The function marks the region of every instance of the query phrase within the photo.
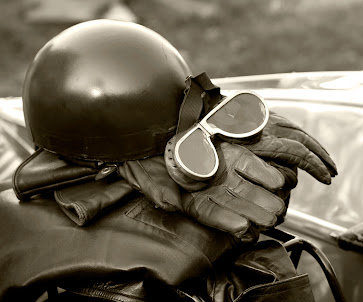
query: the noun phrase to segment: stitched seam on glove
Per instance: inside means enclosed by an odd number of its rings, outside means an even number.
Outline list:
[[[238,215],[239,216],[243,217],[247,220],[248,224],[248,226],[245,232],[243,232],[243,234],[248,230],[250,223],[250,219],[249,219],[242,214],[239,213],[230,208],[227,207],[221,204],[220,204],[212,199],[213,198],[207,197],[210,202],[212,202],[218,206],[219,206],[232,212]],[[221,227],[218,227],[218,229],[227,232],[231,232],[226,229]],[[205,202],[207,200],[203,200],[203,202],[197,207],[199,208],[201,204]],[[243,231],[241,230],[242,231],[238,231],[235,233],[239,233]],[[214,226],[209,225],[210,227],[214,227],[215,228]]]
[[[310,139],[319,147],[326,153],[321,156],[310,149],[303,142],[294,139],[279,135],[271,135],[269,136],[274,136],[278,138],[282,138],[287,139],[294,140],[301,143],[313,153],[317,156],[322,160],[322,162],[326,163],[327,165],[328,170],[332,170],[331,173],[335,175],[337,175],[336,166],[332,159],[331,160],[330,155],[328,152],[315,138],[311,136],[303,130],[299,128],[295,128],[287,126],[279,125],[279,126],[284,128],[291,129],[302,132],[304,134]],[[327,157],[327,159],[325,159],[325,154]],[[305,142],[307,141],[305,138]]]
[[[277,218],[275,213],[269,211],[263,207],[250,201],[241,195],[237,193],[236,193],[231,189],[227,187],[225,187],[228,192],[235,197],[245,200],[247,203],[252,204],[266,212],[272,214],[274,217],[272,224],[266,225],[263,226],[264,227],[271,227],[275,225]],[[251,221],[251,219],[244,215],[235,211],[232,209],[225,207],[225,208],[229,209],[235,213],[244,217],[249,221]],[[223,207],[225,206],[221,205],[219,206],[223,206]],[[257,224],[253,221],[253,223]],[[273,193],[269,192],[270,193],[272,194]],[[262,226],[262,225],[260,225],[258,226]],[[283,204],[283,201],[282,202]]]
[[[271,157],[268,155],[272,154],[277,154],[275,155],[282,154],[293,156],[301,159],[301,164],[303,167],[307,167],[311,165],[309,163],[308,161],[304,159],[304,157],[287,152],[277,152],[279,151],[273,152],[267,152],[263,150],[261,150],[255,149],[257,150],[253,150],[253,152],[259,152],[259,154],[258,155],[262,157]],[[309,170],[312,171],[320,170],[320,171],[327,169],[326,174],[330,175],[328,176],[324,175],[321,175],[318,177],[312,175],[312,176],[320,181],[320,178],[324,179],[327,183],[330,183],[331,179],[332,178],[328,177],[331,176],[327,167],[323,164],[318,168],[316,168]],[[308,171],[303,168],[301,168],[310,174]],[[319,160],[322,160],[319,158],[318,156]]]
[[[286,125],[279,122],[277,122],[273,124],[275,125],[284,128],[288,129],[292,129],[300,132],[304,134],[310,138],[312,140],[320,147],[321,147],[323,151],[325,151],[328,156],[330,156],[330,155],[327,151],[316,139],[299,127],[294,125]],[[277,137],[284,138],[286,137],[282,136],[274,135]],[[281,116],[277,115],[276,116],[280,118],[281,118]],[[288,123],[290,122],[288,121],[287,121]]]
[[[271,192],[271,191],[275,191],[274,192],[282,188],[283,188],[285,181],[284,175],[277,169],[276,169],[275,173],[276,172],[281,176],[279,177],[283,180],[283,184],[282,186],[277,188],[273,188],[270,186],[266,186],[266,183],[262,184],[259,178],[258,178],[235,169],[234,170],[238,177],[243,179],[243,180],[251,182],[253,184],[263,188]],[[271,164],[270,166],[273,168],[274,168]]]
[[[322,147],[320,143],[313,137],[302,129],[298,127],[291,126],[285,125],[278,123],[274,124],[276,125],[283,128],[291,129],[296,130],[300,132],[301,132],[307,136],[320,146],[327,154],[328,152],[324,149],[326,148]]]
[[[270,154],[278,154],[276,155],[283,154],[288,155],[299,158],[303,161],[305,165],[309,165],[309,162],[303,157],[299,155],[293,153],[277,151],[269,151],[269,152],[264,150],[258,149],[253,149],[253,152],[257,152],[261,153],[258,155],[263,156],[268,156]],[[321,160],[321,158],[317,156],[320,160]]]

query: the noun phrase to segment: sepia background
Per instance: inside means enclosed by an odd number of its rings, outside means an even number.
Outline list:
[[[218,77],[300,71],[359,70],[363,68],[363,2],[358,0],[334,1],[330,0],[171,0],[50,0],[0,0],[0,96],[21,96],[21,88],[26,69],[38,50],[52,37],[67,27],[82,21],[100,18],[109,18],[137,22],[153,29],[168,39],[182,54],[190,65],[194,73],[205,71],[212,77]]]
[[[181,53],[196,74],[205,71],[213,78],[233,76],[308,71],[363,70],[363,0],[127,0],[0,0],[0,97],[21,96],[22,84],[26,70],[37,52],[48,40],[66,28],[80,22],[93,19],[106,18],[140,23],[158,32],[170,41]],[[362,221],[362,161],[360,157],[363,139],[362,131],[363,127],[362,111],[363,77],[350,74],[346,77],[330,76],[314,79],[276,79],[276,88],[300,88],[302,82],[307,89],[290,94],[284,101],[286,116],[297,122],[327,146],[339,168],[339,175],[330,187],[325,187],[303,173],[299,174],[299,185],[294,191],[290,208],[311,214],[346,228]],[[320,245],[331,260],[350,301],[363,301],[362,271],[358,265],[363,262],[360,254],[341,250],[335,245],[331,245],[321,240]],[[0,168],[0,180],[8,179],[26,156],[18,150],[22,138],[26,137],[24,126],[16,128],[14,123],[6,128],[6,120],[0,116]],[[331,294],[322,273],[311,258],[302,263],[301,267],[307,268],[317,301],[331,301]],[[3,99],[2,108],[16,109],[3,112],[23,122],[20,98]],[[331,111],[325,110],[330,105],[319,108],[319,98],[323,98],[320,92],[339,99],[339,112],[333,104]],[[306,228],[297,221],[297,232],[314,239],[318,230],[314,228]],[[316,104],[309,102],[313,97],[317,98]],[[328,83],[330,87],[321,85]]]

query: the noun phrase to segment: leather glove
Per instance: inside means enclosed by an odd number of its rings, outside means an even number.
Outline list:
[[[114,179],[110,181],[109,179],[103,179],[99,180],[94,180],[86,183],[78,184],[64,188],[54,190],[54,196],[55,200],[66,215],[79,226],[85,225],[98,216],[116,204],[129,197],[133,190],[127,182],[122,179]]]
[[[166,166],[174,168],[173,154],[164,154],[167,160],[166,165],[164,159],[160,156],[138,161],[129,161],[119,168],[121,175],[134,187],[143,193],[157,205],[169,210],[179,210],[195,219],[201,223],[230,233],[240,238],[249,230],[251,225],[259,230],[275,226],[278,216],[285,211],[284,201],[269,191],[276,191],[284,186],[284,177],[278,170],[269,165],[242,146],[222,142],[217,148],[220,161],[220,165],[216,175],[210,182],[205,184],[205,188],[196,192],[188,192],[180,189],[169,175]]]
[[[294,124],[287,119],[276,114],[270,111],[270,117],[268,122],[259,141],[250,145],[246,144],[244,146],[257,155],[268,161],[272,161],[284,167],[295,169],[297,167],[304,170],[322,183],[327,184],[331,184],[331,178],[338,174],[335,164],[325,149],[312,137],[298,126]]]

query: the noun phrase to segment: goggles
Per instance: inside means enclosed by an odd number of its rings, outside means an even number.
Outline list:
[[[177,164],[183,173],[196,180],[205,180],[212,177],[217,171],[219,163],[217,152],[211,140],[212,137],[217,134],[223,137],[235,139],[245,139],[259,134],[267,124],[269,116],[269,112],[267,106],[262,98],[251,92],[239,92],[227,97],[207,114],[201,121],[194,125],[183,135],[178,139],[175,146],[174,155]]]

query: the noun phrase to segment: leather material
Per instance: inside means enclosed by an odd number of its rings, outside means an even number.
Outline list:
[[[67,292],[71,292],[79,298],[85,297],[89,299],[97,299],[97,301],[137,302],[144,301],[162,301],[185,302],[186,300],[179,296],[179,290],[175,291],[175,287],[171,287],[156,280],[137,280],[130,278],[119,282],[98,280],[89,282],[85,285],[75,284],[66,287]]]
[[[286,302],[301,301],[306,301],[313,302],[314,300],[307,275],[298,275],[286,251],[281,244],[273,240],[267,240],[260,242],[252,248],[241,253],[234,261],[229,264],[222,263],[216,265],[214,274],[209,276],[208,281],[208,294],[211,300],[216,302],[231,301],[241,302],[264,301],[282,301]]]
[[[106,210],[127,198],[130,193],[134,191],[131,187],[125,180],[116,179],[114,180],[104,179],[102,180],[89,182],[72,186],[54,191],[54,197],[57,202],[66,215],[78,225],[82,226],[88,223]]]
[[[285,249],[277,241],[264,239],[252,247],[240,250],[236,250],[233,254],[223,257],[214,263],[213,268],[207,275],[187,282],[177,287],[170,287],[164,284],[150,280],[136,280],[131,278],[120,282],[98,280],[89,282],[85,285],[75,283],[65,289],[81,297],[111,301],[176,301],[193,302],[198,301],[223,302],[238,301],[242,302],[251,301],[285,302],[304,301],[313,302],[314,300],[307,275],[298,275]]]
[[[298,181],[298,171],[297,167],[285,166],[275,163],[277,162],[266,160],[267,163],[277,169],[283,175],[285,180],[284,185],[282,188],[275,190],[275,194],[285,201],[286,211],[289,204],[289,203],[291,192],[297,185]],[[285,216],[285,214],[281,216],[279,217]]]
[[[102,299],[101,301],[109,300],[110,301],[118,301],[127,302],[142,301],[146,301],[150,300],[147,289],[148,287],[148,281],[134,279],[131,277],[120,282],[115,282],[111,280],[104,281],[102,280],[93,280],[86,283],[88,284],[73,284],[66,287],[66,290],[74,294],[89,298],[97,298]],[[159,292],[160,297],[163,293]]]
[[[270,284],[261,285],[252,289],[244,294],[244,295],[235,300],[237,302],[254,302],[273,301],[277,302],[281,301],[288,302],[313,302],[315,301],[310,285],[309,279],[307,275],[297,276],[297,277]]]
[[[39,149],[19,166],[13,178],[13,188],[18,198],[23,201],[39,194],[49,193],[53,193],[56,201],[65,214],[78,225],[82,226],[87,224],[96,217],[131,193],[133,190],[124,180],[109,177],[107,180],[95,181],[100,172],[94,167],[84,167],[62,159],[57,155],[41,149]]]
[[[179,108],[183,99],[186,77],[191,74],[188,66],[179,53],[168,41],[152,30],[134,23],[108,20],[94,20],[76,25],[62,32],[47,43],[37,54],[26,75],[23,90],[24,114],[27,127],[30,131],[35,145],[68,157],[111,162],[142,158],[162,153],[167,141],[176,131]]]
[[[182,199],[183,206],[187,213],[193,217],[198,217],[199,221],[207,225],[233,233],[236,237],[242,237],[248,230],[251,224],[262,230],[268,228],[275,226],[278,217],[285,212],[285,206],[283,201],[268,190],[274,191],[281,188],[284,183],[283,177],[278,170],[270,166],[243,147],[223,142],[216,148],[220,161],[220,166],[214,178],[209,182],[207,187],[199,191],[187,193],[183,194]]]
[[[169,285],[178,285],[187,279],[202,275],[212,267],[212,263],[228,250],[234,247],[236,243],[233,238],[223,233],[204,227],[177,213],[170,213],[156,209],[144,198],[140,196],[121,204],[86,228],[78,228],[65,216],[52,199],[36,199],[29,203],[19,203],[12,190],[7,190],[0,193],[0,277],[0,301],[19,301],[20,297],[26,296],[28,300],[39,296],[51,285],[63,286],[76,283],[80,284],[89,280],[109,278],[116,282],[132,276],[140,280],[155,278]]]
[[[58,156],[42,149],[38,149],[18,167],[13,177],[13,188],[16,195],[20,200],[25,200],[35,195],[42,193],[49,192],[57,188],[71,185],[77,183],[94,179],[98,172],[96,169],[88,167],[84,167],[69,163]]]
[[[251,222],[261,229],[274,226],[279,215],[285,210],[284,202],[272,193],[261,187],[261,185],[273,191],[283,187],[284,181],[283,176],[279,171],[272,167],[243,147],[223,142],[219,149],[221,164],[215,178],[210,182],[208,187],[198,192],[188,192],[181,190],[169,175],[165,163],[161,156],[138,161],[127,161],[120,169],[120,174],[135,188],[139,190],[157,205],[169,210],[179,210],[201,223],[233,234],[238,237],[242,237],[246,240],[253,240],[248,232]],[[171,155],[165,152],[165,159],[170,161]],[[172,162],[166,164],[170,167],[174,166]]]
[[[331,184],[331,177],[337,176],[337,169],[333,161],[325,149],[311,136],[299,127],[291,122],[289,120],[271,112],[269,120],[264,130],[261,139],[256,143],[244,146],[259,156],[267,160],[273,161],[284,166],[291,167],[297,167],[304,170],[322,183],[327,184]]]

